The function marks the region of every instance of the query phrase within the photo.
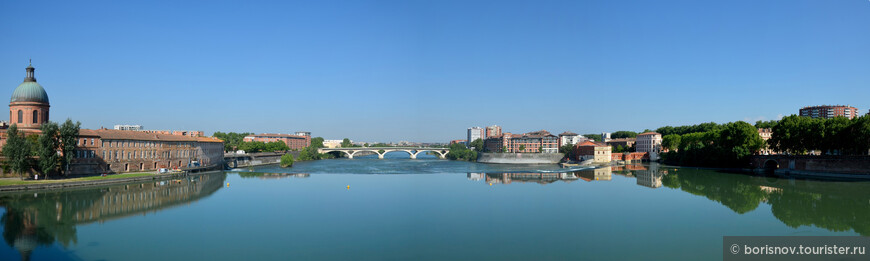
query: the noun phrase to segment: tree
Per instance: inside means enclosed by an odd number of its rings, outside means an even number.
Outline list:
[[[56,122],[46,122],[41,125],[40,129],[42,133],[38,138],[38,148],[36,146],[37,156],[39,156],[38,163],[39,168],[42,173],[47,176],[56,170],[60,159],[60,157],[57,152],[58,148],[60,148],[59,128]]]
[[[353,145],[351,141],[347,138],[344,138],[341,144],[341,147],[344,148],[353,147]]]
[[[760,120],[755,122],[755,127],[759,129],[765,128],[772,128],[779,122],[775,120],[766,121],[762,121]]]
[[[844,151],[852,155],[867,155],[868,151],[870,151],[870,115],[864,115],[864,116],[854,119],[848,128],[842,131],[841,139],[848,141],[848,146],[844,147]]]
[[[59,128],[59,139],[61,143],[61,148],[62,156],[61,161],[64,171],[64,175],[68,175],[69,167],[74,155],[74,152],[77,146],[77,140],[79,136],[80,122],[73,123],[71,119],[67,119]]]
[[[13,123],[6,132],[7,136],[6,144],[3,146],[2,153],[7,159],[9,165],[12,171],[18,173],[22,180],[26,177],[24,175],[30,168],[30,162],[31,148],[30,144],[17,129],[17,125]]]
[[[212,137],[218,138],[224,141],[225,151],[233,151],[239,149],[240,144],[244,141],[244,137],[254,133],[239,133],[231,132],[227,133],[219,132],[215,132]]]
[[[471,142],[468,147],[473,149],[478,152],[482,152],[484,149],[484,143],[482,139],[478,138]]]
[[[526,146],[521,144],[519,147],[519,152],[524,152],[526,147],[524,147]]]
[[[680,144],[681,138],[681,136],[677,134],[671,134],[663,136],[662,141],[662,147],[666,148],[671,151],[677,150]]]
[[[583,134],[582,136],[586,137],[587,138],[591,139],[598,142],[602,142],[603,140],[601,134]]]
[[[285,154],[281,157],[281,161],[280,163],[281,167],[285,168],[290,167],[293,165],[294,161],[293,155],[289,153],[286,154]]]
[[[636,138],[638,133],[631,131],[617,131],[611,134],[611,138],[615,139],[626,138]]]
[[[477,160],[477,155],[478,155],[477,151],[471,150],[464,145],[460,143],[456,143],[449,146],[450,151],[447,153],[446,158],[452,160],[475,161]]]

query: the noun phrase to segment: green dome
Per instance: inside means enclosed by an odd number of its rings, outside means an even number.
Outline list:
[[[49,99],[47,93],[41,85],[34,81],[25,81],[18,86],[14,91],[11,98],[11,102],[37,102],[49,104]]]

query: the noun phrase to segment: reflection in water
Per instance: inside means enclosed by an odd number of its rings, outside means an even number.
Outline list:
[[[0,220],[3,224],[3,237],[6,243],[19,251],[23,260],[28,260],[32,251],[39,245],[48,246],[57,241],[65,247],[77,243],[76,226],[95,222],[99,222],[156,211],[191,202],[210,195],[219,189],[227,176],[224,172],[185,177],[181,179],[157,181],[147,183],[111,186],[99,189],[92,188],[79,190],[35,193],[0,194],[0,206],[5,207],[5,212]]]
[[[675,169],[662,177],[661,183],[666,187],[677,189],[696,195],[702,196],[719,203],[740,214],[747,213],[757,209],[762,202],[769,204],[773,215],[789,227],[814,226],[832,231],[847,231],[852,230],[864,236],[870,235],[870,200],[870,182],[825,182],[801,180],[769,178],[735,174],[718,173],[706,170],[688,169]]]
[[[611,180],[611,171],[610,167],[602,167],[604,168],[590,169],[572,172],[555,173],[553,172],[541,173],[533,172],[511,173],[468,173],[468,179],[474,181],[484,180],[488,183],[499,184],[510,184],[514,182],[519,182],[523,183],[530,182],[541,184],[549,184],[557,181],[570,182],[577,180],[592,181],[606,181]]]
[[[635,170],[634,173],[636,177],[637,186],[638,185],[651,188],[657,188],[662,186],[662,181],[663,173],[659,171],[658,164],[653,164],[648,167],[641,170]]]
[[[307,178],[311,175],[307,173],[276,173],[254,172],[236,172],[242,178],[248,178],[271,179],[279,179],[292,177],[293,178]]]
[[[705,197],[730,209],[736,213],[743,214],[756,210],[763,202],[770,205],[773,216],[788,226],[794,228],[802,226],[814,226],[832,231],[853,231],[865,236],[870,236],[870,192],[870,182],[825,182],[806,180],[783,179],[736,174],[722,173],[714,171],[686,168],[675,169],[655,164],[645,165],[635,164],[631,165],[609,167],[565,173],[468,173],[468,179],[476,181],[485,179],[487,183],[510,184],[514,182],[547,184],[559,181],[569,182],[579,179],[586,181],[610,181],[613,174],[636,178],[637,185],[652,188],[666,187]]]

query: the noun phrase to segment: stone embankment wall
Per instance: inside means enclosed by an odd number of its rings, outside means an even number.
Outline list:
[[[478,157],[477,161],[481,163],[513,164],[557,164],[565,155],[561,153],[480,153]]]
[[[833,173],[870,175],[870,156],[829,156],[831,155],[818,156],[806,155],[808,156],[770,155],[753,156],[751,167],[757,169],[764,169],[767,167],[774,168],[778,172]],[[776,163],[774,167],[773,161]]]

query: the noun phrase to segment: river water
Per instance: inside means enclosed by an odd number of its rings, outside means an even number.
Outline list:
[[[0,260],[70,260],[526,260],[722,260],[722,237],[728,235],[808,236],[823,235],[870,235],[870,182],[828,182],[769,178],[659,165],[637,165],[563,172],[555,165],[506,166],[430,159],[404,159],[396,157],[385,159],[339,159],[297,163],[292,169],[269,166],[215,173],[173,180],[53,192],[1,194],[3,243],[0,247]]]

